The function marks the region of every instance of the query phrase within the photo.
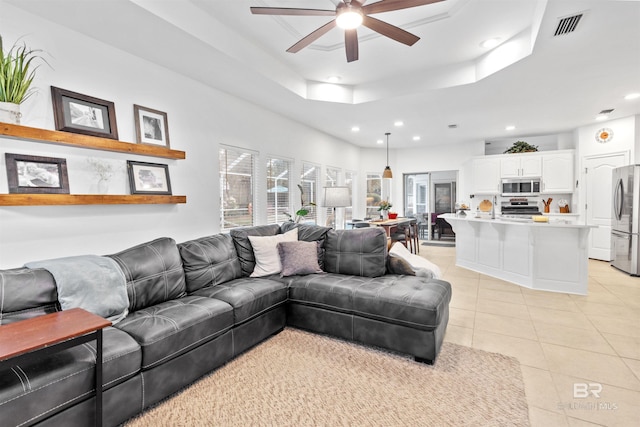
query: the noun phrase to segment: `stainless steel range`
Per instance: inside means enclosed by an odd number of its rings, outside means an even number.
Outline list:
[[[503,217],[507,217],[521,218],[530,217],[534,215],[541,215],[537,202],[524,197],[521,198],[512,198],[507,201],[503,201],[501,204],[501,213]]]

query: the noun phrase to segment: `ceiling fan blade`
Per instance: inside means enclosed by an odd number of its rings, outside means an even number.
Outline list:
[[[302,16],[335,16],[336,13],[335,10],[303,9],[301,8],[288,8],[266,7],[250,7],[252,14],[271,15],[279,15]]]
[[[336,21],[334,19],[306,36],[288,49],[287,48],[287,52],[296,53],[302,49],[306,47],[312,43],[320,37],[325,34],[336,26]]]
[[[358,60],[359,54],[358,40],[357,33],[356,29],[346,29],[345,32],[345,46],[346,52],[347,62],[352,62]]]
[[[406,45],[411,46],[417,42],[420,38],[402,29],[372,17],[364,16],[362,25],[363,25],[383,35]]]
[[[365,14],[372,14],[393,11],[435,3],[445,0],[387,0],[385,1],[380,1],[369,5],[362,8]]]

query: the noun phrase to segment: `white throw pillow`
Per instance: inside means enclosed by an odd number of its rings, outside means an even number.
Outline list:
[[[278,242],[289,242],[298,240],[298,229],[295,228],[285,233],[272,236],[248,236],[252,246],[256,263],[253,271],[249,277],[260,277],[280,273],[282,269],[281,263],[277,246]]]
[[[427,277],[431,276],[435,279],[440,279],[442,275],[441,271],[437,265],[418,255],[412,254],[403,244],[396,242],[391,248],[388,255],[401,258],[408,262],[416,273],[417,276]],[[426,273],[432,273],[430,274],[424,274]]]

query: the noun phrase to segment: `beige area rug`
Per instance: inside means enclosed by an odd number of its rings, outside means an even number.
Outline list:
[[[515,358],[452,344],[446,342],[434,366],[417,363],[406,357],[298,330],[288,328],[180,392],[126,423],[126,427],[190,426],[529,426],[528,410],[519,362]]]

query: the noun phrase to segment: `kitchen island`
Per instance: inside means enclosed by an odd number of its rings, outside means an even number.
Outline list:
[[[586,295],[588,280],[588,237],[591,226],[576,224],[535,222],[524,219],[502,219],[476,218],[469,215],[444,214],[439,216],[450,223],[456,235],[456,265],[532,289]]]

